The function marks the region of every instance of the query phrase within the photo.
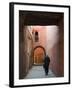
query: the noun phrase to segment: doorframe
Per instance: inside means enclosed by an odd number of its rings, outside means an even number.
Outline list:
[[[41,48],[44,52],[44,53],[46,57],[46,51],[44,47],[40,45],[35,47],[34,46],[33,53],[33,64],[36,65],[42,65],[40,64],[34,64],[34,52],[37,48]]]

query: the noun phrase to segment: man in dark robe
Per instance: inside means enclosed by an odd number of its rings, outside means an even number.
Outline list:
[[[44,60],[44,62],[43,66],[45,71],[45,75],[48,75],[49,69],[50,59],[48,55],[47,55]]]

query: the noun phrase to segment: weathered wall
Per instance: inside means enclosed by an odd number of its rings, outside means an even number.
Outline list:
[[[47,40],[46,45],[47,43],[46,49],[47,47],[46,52],[49,56],[50,58],[50,66],[51,70],[55,73],[56,77],[58,75],[59,71],[58,69],[60,68],[59,65],[59,61],[58,63],[59,59],[59,43],[58,45],[59,41],[59,28],[56,26],[47,26],[47,31],[46,29],[47,33]]]
[[[31,67],[33,63],[33,58],[32,53],[33,55],[32,51],[33,53],[33,41],[31,33],[29,32],[29,28],[27,28],[26,31],[26,38],[25,36],[26,40],[26,44],[27,42],[25,49],[26,49],[25,53],[26,52],[28,62],[27,63],[28,68],[32,68]]]
[[[56,26],[57,25],[51,26],[33,26],[33,29],[37,31],[38,31],[39,35],[39,42],[34,42],[34,47],[38,46],[39,45],[43,46],[45,48],[46,52],[46,54],[48,54],[51,60],[50,65],[51,70],[55,73],[56,76],[60,76],[60,77],[64,75],[64,53],[63,55],[64,51],[64,45],[63,47],[64,38],[63,40],[64,37],[63,32],[64,34],[63,25],[63,18],[62,18],[58,21],[58,25]]]
[[[39,46],[40,47],[35,50],[34,51],[34,64],[43,64],[43,62],[46,52],[45,53],[46,49],[46,27],[44,26],[32,26],[33,38],[33,47],[35,48]],[[36,43],[35,40],[35,34],[36,30],[38,33],[38,37],[39,39]],[[43,49],[44,47],[44,51]],[[41,49],[41,47],[42,47],[42,48]]]
[[[47,41],[46,46],[47,44],[46,49],[47,47],[46,51],[49,56],[51,60],[50,65],[51,70],[55,73],[55,75],[59,77],[64,76],[64,31],[63,26],[64,28],[63,23],[63,18],[61,18],[58,23],[58,27],[54,26],[50,27],[52,26],[49,27],[48,25],[47,30]]]
[[[31,58],[33,58],[32,54],[33,44],[32,36],[30,30],[31,32],[30,28],[31,30],[30,26],[25,26],[24,24],[26,20],[26,13],[20,12],[19,15],[19,78],[22,79],[25,77],[28,71],[31,67],[33,63],[33,59]]]
[[[37,42],[34,41],[34,47],[38,46],[42,46],[43,47],[46,49],[46,43],[45,45],[46,41],[46,32],[45,28],[47,27],[43,26],[32,26],[32,30],[33,32],[37,31],[39,36],[39,41]]]
[[[28,71],[31,67],[33,62],[32,57],[32,55],[33,43],[31,35],[26,25],[22,30],[22,31],[19,32],[20,36],[19,34],[20,38],[19,36],[19,78],[22,79],[25,77],[28,72]]]

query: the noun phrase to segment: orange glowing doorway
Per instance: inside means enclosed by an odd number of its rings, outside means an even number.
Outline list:
[[[38,46],[34,48],[34,64],[38,65],[43,64],[43,61],[46,53],[44,48],[42,46]]]

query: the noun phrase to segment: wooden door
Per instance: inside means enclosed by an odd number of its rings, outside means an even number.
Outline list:
[[[41,48],[37,48],[36,50],[35,48],[34,55],[34,64],[43,64],[44,54],[45,56],[43,49]]]

